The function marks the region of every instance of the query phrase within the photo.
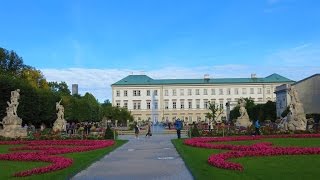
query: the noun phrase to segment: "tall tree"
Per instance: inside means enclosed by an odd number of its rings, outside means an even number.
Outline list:
[[[20,74],[21,71],[25,66],[23,62],[23,59],[17,55],[14,51],[9,51],[5,49],[0,47],[0,72],[3,72],[8,73],[12,75],[15,75]]]
[[[70,95],[71,93],[69,89],[67,84],[64,82],[59,82],[61,83],[55,82],[49,82],[48,84],[50,88],[53,92],[59,93],[61,95]]]
[[[41,71],[36,69],[32,67],[25,67],[23,70],[22,68],[21,77],[22,78],[28,81],[32,87],[36,88],[49,89],[49,86]]]

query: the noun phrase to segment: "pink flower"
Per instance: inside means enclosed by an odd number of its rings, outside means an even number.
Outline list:
[[[35,174],[40,174],[58,170],[66,168],[72,165],[73,160],[72,159],[60,156],[55,156],[53,155],[61,154],[79,152],[89,151],[103,148],[111,146],[115,143],[113,140],[42,140],[44,141],[39,140],[35,141],[0,141],[0,145],[5,145],[14,144],[12,145],[20,144],[24,144],[25,146],[13,148],[8,149],[11,151],[31,150],[37,152],[17,152],[5,154],[0,154],[0,160],[19,161],[37,161],[48,162],[53,163],[47,166],[35,168],[33,169],[20,172],[14,174],[14,176],[29,176]]]
[[[241,164],[227,161],[229,159],[233,158],[237,158],[251,156],[267,156],[290,155],[299,155],[320,154],[320,148],[292,147],[272,147],[272,143],[268,142],[264,142],[258,143],[251,145],[240,145],[218,144],[212,144],[212,142],[217,142],[240,141],[257,140],[267,138],[319,138],[320,134],[297,134],[293,135],[283,135],[259,136],[253,137],[245,136],[233,137],[205,138],[201,137],[199,138],[185,139],[184,144],[191,146],[212,149],[219,149],[232,150],[227,152],[216,154],[211,155],[208,159],[208,163],[216,167],[221,168],[233,170],[238,170],[242,172],[243,168]]]

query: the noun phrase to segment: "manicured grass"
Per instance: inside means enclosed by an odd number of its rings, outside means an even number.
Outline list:
[[[320,166],[320,155],[310,155],[288,156],[255,157],[248,157],[236,159],[232,161],[242,164],[244,168],[243,172],[221,169],[209,165],[207,161],[210,155],[216,153],[223,152],[222,150],[206,149],[188,146],[183,144],[183,139],[174,139],[172,142],[190,170],[195,179],[203,180],[210,179],[242,179],[246,180],[251,179],[255,180],[258,179],[279,179],[283,180],[288,179],[292,180],[297,179],[303,179],[307,180],[312,179],[320,179],[320,173],[319,168]],[[276,146],[292,146],[315,147],[320,147],[320,139],[316,138],[303,139],[301,138],[279,138],[275,139],[265,139],[257,141],[248,141],[228,142],[225,144],[238,144],[247,145],[259,142],[271,142]]]
[[[73,165],[65,169],[49,173],[39,175],[35,175],[27,177],[19,177],[19,179],[31,179],[39,180],[46,179],[68,179],[72,177],[82,170],[84,169],[94,162],[100,159],[107,154],[127,142],[128,141],[122,140],[117,140],[115,145],[110,147],[105,148],[92,151],[68,154],[64,154],[63,156],[68,157],[73,159]],[[0,179],[18,179],[12,176],[16,172],[37,167],[46,165],[48,163],[40,162],[30,162],[8,161],[0,161]],[[7,149],[13,146],[0,145],[0,153],[8,153]]]

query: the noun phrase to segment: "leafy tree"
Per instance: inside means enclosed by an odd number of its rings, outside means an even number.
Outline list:
[[[5,49],[0,47],[0,72],[4,72],[13,75],[18,75],[25,66],[23,62],[23,59],[17,55],[14,51],[9,51]]]
[[[70,95],[71,93],[69,89],[67,84],[64,82],[59,82],[61,83],[55,82],[49,82],[48,84],[50,88],[52,91],[57,93],[61,95]]]
[[[220,117],[218,116],[220,115],[223,113],[223,109],[220,107],[218,106],[220,105],[215,105],[215,103],[211,103],[209,100],[208,105],[208,110],[209,108],[210,112],[206,113],[206,117],[211,120],[215,120],[216,117]]]
[[[36,88],[49,89],[49,88],[48,84],[41,71],[36,69],[32,67],[27,67],[23,69],[21,73],[21,78],[22,78],[28,81],[32,87]]]

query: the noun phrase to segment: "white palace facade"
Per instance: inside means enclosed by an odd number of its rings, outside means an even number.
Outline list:
[[[207,75],[202,79],[153,79],[145,75],[130,75],[111,85],[112,87],[112,105],[127,108],[132,114],[136,121],[151,119],[151,115],[155,121],[171,121],[175,118],[179,118],[190,123],[194,121],[202,121],[206,120],[205,114],[209,112],[208,107],[208,101],[213,102],[224,109],[224,114],[219,118],[225,118],[226,107],[226,103],[229,102],[231,110],[235,106],[240,98],[249,98],[253,99],[255,103],[264,103],[268,101],[275,101],[276,97],[274,93],[276,86],[295,82],[277,74],[273,74],[264,78],[258,78],[253,75],[249,78],[211,78]]]

